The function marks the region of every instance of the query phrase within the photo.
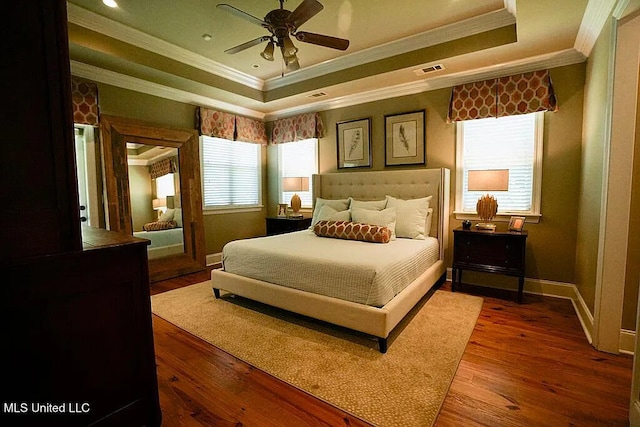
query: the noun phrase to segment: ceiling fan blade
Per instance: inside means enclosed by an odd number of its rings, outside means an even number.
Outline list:
[[[316,0],[303,0],[303,2],[291,13],[287,19],[287,23],[291,24],[294,28],[298,28],[307,21],[318,13],[323,9],[323,5]]]
[[[262,36],[257,38],[239,45],[226,50],[225,49],[225,53],[232,54],[234,54],[254,46],[266,41],[270,40],[270,36]]]
[[[297,32],[295,35],[296,39],[302,42],[318,45],[335,49],[342,50],[346,50],[350,44],[349,40],[334,37],[330,36],[306,32]]]
[[[257,25],[267,28],[268,24],[266,22],[235,7],[228,4],[218,4],[217,7],[222,10],[224,10],[238,17],[246,20]]]

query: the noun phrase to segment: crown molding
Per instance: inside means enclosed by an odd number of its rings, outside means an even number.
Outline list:
[[[575,41],[574,48],[588,58],[605,24],[609,18],[618,0],[589,0]]]
[[[517,20],[506,8],[496,11],[481,15],[401,39],[352,53],[305,68],[281,77],[275,77],[264,81],[264,90],[268,91],[322,76],[334,72],[414,51],[419,49],[444,43],[450,41],[514,24]]]
[[[555,68],[584,62],[587,58],[573,48],[561,51],[490,66],[463,72],[446,75],[398,85],[316,102],[286,109],[270,112],[265,115],[265,120],[269,121],[297,114],[335,109],[371,102],[445,88],[466,83],[551,68]]]
[[[67,3],[68,22],[75,24],[126,43],[164,56],[246,86],[254,89],[263,90],[264,82],[263,80],[238,71],[234,69],[175,45],[100,15],[71,3]]]
[[[140,79],[72,60],[70,60],[71,74],[79,77],[106,84],[163,98],[194,105],[198,105],[218,109],[261,120],[265,118],[265,113],[218,100],[208,97]]]

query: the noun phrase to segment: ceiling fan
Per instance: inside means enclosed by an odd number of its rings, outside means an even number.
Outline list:
[[[227,54],[234,54],[264,42],[268,42],[261,55],[266,60],[273,61],[275,45],[280,48],[287,71],[293,71],[300,68],[297,55],[298,49],[291,40],[291,35],[299,41],[345,51],[349,45],[349,40],[303,31],[297,31],[299,27],[322,10],[324,6],[316,0],[305,0],[292,12],[283,8],[284,0],[279,0],[280,8],[270,11],[262,20],[228,4],[218,4],[217,7],[243,19],[267,29],[272,34],[259,37],[226,50]]]

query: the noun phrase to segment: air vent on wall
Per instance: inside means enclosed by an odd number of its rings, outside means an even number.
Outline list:
[[[310,98],[316,98],[320,97],[325,96],[328,94],[324,92],[318,92],[307,96]]]
[[[445,67],[441,64],[437,64],[414,70],[415,75],[424,75],[433,72],[443,70]]]

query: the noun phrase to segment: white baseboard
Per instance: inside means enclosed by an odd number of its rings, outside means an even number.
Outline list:
[[[551,281],[539,279],[525,278],[524,289],[524,293],[566,299],[570,300],[581,324],[586,337],[589,343],[593,344],[592,333],[594,325],[594,318],[578,289],[575,284]],[[634,355],[635,345],[636,331],[621,329],[619,343],[619,353]],[[495,288],[506,290],[515,290],[514,288],[503,286],[491,286]],[[452,280],[452,271],[450,267],[447,270],[447,280]]]
[[[619,345],[620,349],[620,353],[632,355],[634,354],[635,348],[636,331],[622,329],[620,335],[620,343]]]
[[[207,254],[206,257],[206,265],[209,266],[221,265],[222,261],[222,253],[220,252],[221,253]]]

